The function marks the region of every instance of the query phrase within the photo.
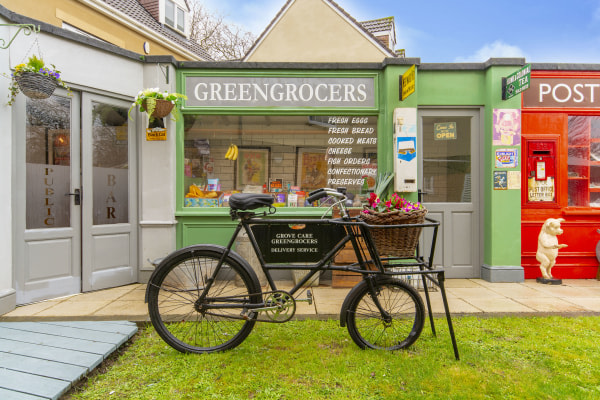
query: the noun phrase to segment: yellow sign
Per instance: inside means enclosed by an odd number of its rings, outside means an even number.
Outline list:
[[[116,138],[117,142],[127,142],[128,138],[128,126],[117,126],[116,128],[115,126]]]
[[[149,141],[166,141],[167,139],[167,130],[164,128],[147,128],[146,131],[146,140]]]
[[[411,94],[415,91],[415,65],[412,65],[401,77],[401,96],[400,100],[404,100]]]

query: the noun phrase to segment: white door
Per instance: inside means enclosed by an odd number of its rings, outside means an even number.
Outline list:
[[[17,121],[22,121],[16,127],[15,143],[16,157],[16,186],[15,211],[16,232],[15,269],[17,305],[81,292],[81,210],[74,193],[81,188],[79,151],[80,102],[77,94],[67,98],[65,91],[58,89],[54,95],[44,100],[34,100],[21,96],[13,107]]]
[[[82,215],[82,272],[82,291],[95,290],[137,282],[137,237],[136,146],[134,123],[128,119],[128,108],[131,103],[84,93],[82,101],[82,185],[83,190]]]
[[[441,224],[437,239],[434,264],[444,266],[448,278],[468,278],[479,277],[480,265],[480,221],[479,183],[481,166],[480,161],[479,138],[480,126],[479,109],[420,109],[419,114],[419,127],[420,169],[422,200],[429,212],[428,217],[438,220]],[[435,134],[442,131],[447,134]],[[424,243],[427,249],[430,243]]]
[[[26,123],[16,127],[16,194],[15,199],[16,223],[15,276],[16,280],[17,304],[21,304],[130,283],[137,281],[136,224],[136,164],[133,122],[127,119],[129,103],[104,97],[75,93],[70,96],[59,88],[51,98],[43,100],[20,99],[15,108],[16,119]]]

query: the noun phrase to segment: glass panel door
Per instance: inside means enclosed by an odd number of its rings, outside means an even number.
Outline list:
[[[82,210],[83,274],[83,291],[89,291],[129,284],[137,281],[137,252],[136,247],[137,225],[135,200],[136,196],[136,163],[135,122],[128,119],[128,108],[131,103],[96,95],[84,94],[82,104],[82,177],[84,193],[84,201]]]
[[[422,200],[429,212],[428,216],[439,221],[441,225],[437,241],[434,263],[445,267],[447,277],[458,278],[479,277],[479,205],[478,201],[479,163],[479,110],[471,109],[428,109],[419,111],[420,165],[421,188],[424,193]],[[425,243],[426,249],[429,244]]]
[[[76,93],[67,98],[65,90],[58,89],[52,97],[43,100],[19,99],[15,104],[17,115],[25,111],[17,120],[25,122],[17,127],[17,132],[26,132],[16,136],[16,159],[19,164],[16,169],[17,190],[20,199],[16,207],[17,213],[16,218],[18,243],[16,254],[17,303],[20,304],[77,293],[81,291],[81,218],[79,198],[76,193],[80,188],[79,98]]]

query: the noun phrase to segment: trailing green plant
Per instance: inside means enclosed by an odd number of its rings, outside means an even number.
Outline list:
[[[152,115],[156,107],[157,99],[169,101],[175,105],[173,115],[174,119],[177,120],[179,116],[178,102],[181,98],[187,100],[187,96],[179,93],[170,93],[166,91],[161,92],[158,88],[149,88],[139,92],[136,97],[129,110],[129,118],[132,109],[137,106],[139,106],[141,112],[146,112],[152,122],[153,118]]]
[[[60,71],[56,68],[54,64],[46,65],[43,59],[39,58],[35,55],[33,55],[28,59],[27,63],[23,63],[19,64],[14,67],[14,72],[11,73],[11,83],[9,87],[9,100],[7,104],[12,107],[17,95],[21,90],[18,81],[19,77],[26,73],[33,73],[45,76],[55,81],[57,85],[66,89],[70,93],[70,89],[63,81],[60,75]]]

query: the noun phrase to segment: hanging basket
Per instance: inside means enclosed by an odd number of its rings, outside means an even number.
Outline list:
[[[170,114],[174,106],[174,105],[171,101],[160,99],[156,99],[156,104],[155,108],[150,116],[152,118],[163,118]],[[142,107],[147,110],[147,105],[146,100],[142,100]]]
[[[57,84],[56,80],[47,76],[32,72],[23,72],[14,78],[17,82],[22,93],[26,96],[33,99],[45,99],[51,96],[55,90],[58,84]]]
[[[410,227],[411,224],[424,224],[427,211],[424,207],[423,209],[408,212],[396,211],[382,213],[371,210],[367,213],[361,213],[359,218],[369,225],[372,225],[369,229],[379,255],[383,257],[389,256],[394,257],[409,258],[414,257],[422,227]],[[376,227],[384,225],[402,225],[395,227]]]

